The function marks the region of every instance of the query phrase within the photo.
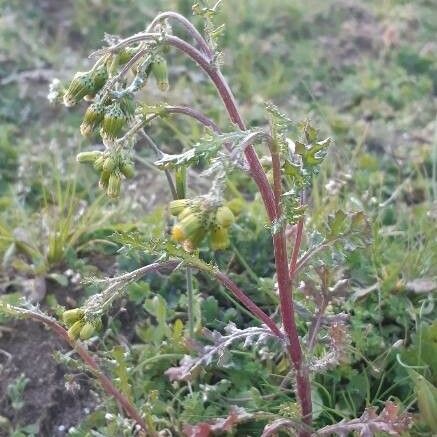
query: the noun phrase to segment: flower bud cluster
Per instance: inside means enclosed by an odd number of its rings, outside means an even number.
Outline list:
[[[100,126],[100,135],[104,138],[112,140],[120,136],[121,132],[128,122],[133,116],[135,112],[135,103],[132,97],[126,96],[118,100],[113,100],[107,99],[105,105],[100,101],[94,101],[86,110],[80,129],[83,136],[88,136]]]
[[[79,338],[83,340],[86,340],[92,337],[97,331],[101,329],[102,323],[99,318],[88,319],[86,318],[84,310],[80,308],[75,308],[70,310],[64,311],[62,317],[63,321],[68,328],[68,335],[71,340],[76,340]]]
[[[118,52],[112,55],[105,63],[86,72],[77,72],[63,93],[63,101],[66,107],[74,106],[83,99],[92,102],[86,110],[80,129],[83,136],[90,136],[98,127],[101,136],[110,140],[120,137],[123,130],[135,113],[136,107],[133,95],[144,83],[150,73],[155,77],[157,85],[161,91],[167,91],[169,86],[167,63],[163,56],[156,54],[146,56],[145,60],[130,68],[135,75],[134,84],[124,89],[105,89],[109,79],[116,75],[118,69],[131,60],[134,55],[138,53],[139,47],[124,47]]]
[[[82,152],[77,155],[77,161],[81,163],[88,163],[93,164],[94,168],[100,173],[99,187],[105,191],[109,198],[116,198],[120,195],[121,182],[123,176],[128,179],[134,177],[135,171],[132,161],[121,153],[108,151],[103,152],[99,151],[89,151],[87,152]]]
[[[181,243],[186,251],[190,252],[196,249],[203,240],[209,235],[210,246],[212,250],[224,250],[230,245],[229,234],[229,229],[236,219],[230,208],[224,205],[219,206],[215,205],[211,207],[205,199],[197,198],[199,199],[181,199],[175,200],[170,203],[170,213],[177,217],[177,223],[173,226],[171,234],[173,240]]]

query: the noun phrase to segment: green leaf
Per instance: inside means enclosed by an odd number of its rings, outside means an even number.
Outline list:
[[[418,405],[421,419],[430,427],[433,432],[437,432],[437,388],[430,382],[417,372],[411,369],[407,369],[410,376],[414,382]]]
[[[69,282],[68,277],[67,277],[64,275],[59,273],[53,272],[48,275],[48,279],[49,278],[56,282],[60,285],[64,287],[67,287]]]
[[[206,323],[212,323],[218,318],[219,314],[219,305],[217,299],[213,296],[209,296],[204,300],[202,301],[201,305],[202,315]]]
[[[266,110],[270,117],[273,128],[272,130],[275,135],[285,135],[292,127],[292,122],[290,118],[286,114],[281,112],[274,104],[268,103],[266,106]],[[279,138],[274,138],[277,139]]]
[[[340,210],[337,210],[334,216],[329,220],[328,225],[330,232],[328,235],[328,239],[332,239],[338,237],[345,229],[347,215],[344,211]]]
[[[322,414],[324,410],[324,406],[323,401],[317,388],[313,388],[311,391],[312,409],[313,418],[316,419]]]

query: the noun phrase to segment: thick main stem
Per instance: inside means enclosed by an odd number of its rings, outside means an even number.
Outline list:
[[[294,315],[294,308],[287,259],[285,231],[282,229],[273,236],[274,254],[280,300],[280,308],[283,325],[289,341],[288,350],[296,372],[297,392],[302,411],[303,421],[307,424],[311,424],[312,417],[311,390],[308,371],[304,365],[302,352]],[[280,213],[277,208],[275,196],[272,191],[253,146],[248,146],[245,150],[245,155],[251,170],[251,173],[261,192],[269,217],[272,222],[280,218]],[[221,84],[217,88],[232,120],[244,131],[246,127],[240,115],[231,91],[221,73],[217,70],[213,70],[212,80],[217,84]],[[309,435],[307,431],[301,431],[301,437]]]
[[[285,233],[285,229],[281,228],[273,237],[275,259],[277,274],[278,287],[280,298],[280,307],[283,324],[289,340],[288,350],[296,372],[297,392],[301,405],[303,420],[307,425],[311,425],[311,415],[312,409],[311,394],[311,390],[308,371],[305,365],[296,326],[293,298],[292,292],[293,282],[291,275],[295,268],[295,260],[292,266],[292,272],[287,268],[287,253]],[[276,221],[280,219],[282,213],[281,200],[282,191],[280,159],[278,145],[273,138],[273,141],[269,141],[269,148],[272,160],[273,182],[277,216]],[[299,253],[300,241],[300,237],[294,247],[293,252]],[[301,436],[307,436],[309,432],[303,429],[300,433]],[[302,228],[299,233],[302,234]]]
[[[280,309],[283,323],[289,342],[288,350],[296,372],[297,392],[298,399],[301,405],[303,421],[310,426],[312,419],[311,389],[308,371],[304,363],[303,356],[294,315],[294,308],[288,267],[286,247],[285,231],[282,229],[273,236],[274,252],[280,302]],[[245,130],[246,126],[240,114],[233,94],[221,72],[215,66],[211,64],[193,47],[176,37],[168,37],[168,42],[190,55],[207,73],[215,85],[223,101],[232,122],[236,123],[240,129]],[[251,175],[258,186],[269,217],[272,222],[280,218],[275,196],[266,177],[254,148],[249,144],[244,152],[251,171]],[[310,434],[306,431],[301,431],[300,435],[304,437]]]

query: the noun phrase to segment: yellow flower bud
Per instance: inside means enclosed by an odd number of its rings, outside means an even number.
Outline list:
[[[84,324],[84,321],[82,320],[78,320],[69,328],[68,332],[67,332],[70,339],[71,340],[76,340],[79,336],[82,328]]]
[[[114,172],[110,174],[110,175],[108,183],[107,192],[108,197],[112,198],[116,198],[118,197],[120,193],[121,183],[121,178],[119,173],[118,172]]]
[[[178,223],[173,226],[172,233],[172,238],[177,241],[182,241],[187,239],[191,239],[199,230],[203,228],[203,218],[201,213],[191,213]]]
[[[80,131],[82,136],[87,137],[91,136],[91,135],[93,131],[93,126],[90,124],[83,122],[82,122],[80,126]]]
[[[91,338],[96,331],[95,325],[94,324],[90,322],[86,322],[81,329],[79,334],[81,339],[84,340]]]
[[[121,163],[120,168],[120,170],[123,175],[127,178],[129,179],[133,177],[135,174],[135,169],[134,165],[130,162],[126,160],[125,160]]]
[[[99,67],[93,72],[91,77],[93,82],[93,92],[96,93],[103,87],[108,79],[108,72],[106,66],[103,65]]]
[[[180,221],[184,219],[185,217],[194,212],[194,209],[192,205],[188,206],[189,207],[184,208],[180,214],[178,214],[178,220]]]
[[[218,225],[223,227],[227,227],[231,226],[234,222],[235,218],[230,208],[226,206],[222,206],[217,209],[216,216],[216,221]]]
[[[105,157],[103,153],[97,157],[94,162],[94,167],[97,171],[101,171],[103,170],[103,166],[105,159]]]
[[[185,234],[182,227],[181,228],[180,224],[175,224],[172,229],[171,233],[172,239],[178,242],[180,242],[184,240],[185,238]]]
[[[110,138],[116,138],[121,132],[126,122],[126,118],[118,103],[113,103],[105,108],[105,112],[102,124],[102,130],[104,134]]]
[[[75,309],[68,310],[63,312],[62,317],[63,320],[66,325],[69,326],[73,325],[74,323],[83,318],[84,314],[84,311],[80,308],[73,308]]]
[[[223,250],[227,248],[229,246],[230,242],[229,238],[228,229],[224,227],[220,226],[216,226],[211,232],[211,236],[210,241],[211,245],[211,249],[215,251],[219,250]]]
[[[103,171],[111,173],[112,172],[113,172],[116,167],[116,162],[117,164],[115,157],[111,156],[109,156],[105,158],[103,165]]]
[[[103,104],[99,102],[95,102],[91,104],[90,104],[85,112],[83,122],[90,125],[94,128],[96,126],[102,121],[104,116],[105,108]]]
[[[82,163],[94,163],[98,157],[99,158],[102,154],[102,152],[98,151],[85,151],[87,152],[82,152],[77,155],[76,158],[77,162]]]
[[[192,252],[197,249],[201,242],[205,237],[207,232],[205,228],[201,228],[193,234],[190,238],[183,241],[182,245],[186,252]]]
[[[99,185],[100,188],[103,189],[107,189],[109,184],[109,181],[111,173],[107,172],[102,172],[100,176]]]
[[[170,202],[169,207],[170,212],[172,216],[177,216],[182,213],[183,210],[190,205],[191,201],[188,199],[178,199]]]

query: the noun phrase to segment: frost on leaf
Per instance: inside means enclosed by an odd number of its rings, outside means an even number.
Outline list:
[[[244,342],[244,348],[261,345],[271,338],[276,338],[269,329],[262,327],[252,327],[244,329],[239,329],[233,323],[229,323],[225,329],[226,335],[223,335],[217,331],[210,331],[204,328],[203,333],[207,340],[211,341],[213,344],[196,347],[198,355],[194,357],[187,355],[183,357],[178,367],[169,368],[165,373],[171,380],[191,380],[195,375],[196,371],[200,370],[201,367],[210,365],[216,362],[218,366],[225,367],[228,363],[229,353],[229,349],[233,343],[240,342]]]

